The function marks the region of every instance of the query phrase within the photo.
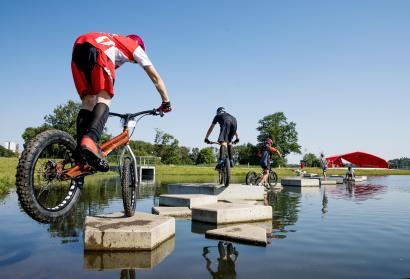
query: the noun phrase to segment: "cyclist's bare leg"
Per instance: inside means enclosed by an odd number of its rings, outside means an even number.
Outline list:
[[[261,184],[262,184],[266,183],[269,175],[269,171],[268,169],[264,169],[263,171],[263,175],[261,180],[260,183]]]

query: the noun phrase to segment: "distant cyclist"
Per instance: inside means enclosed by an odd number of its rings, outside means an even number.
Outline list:
[[[272,146],[273,142],[272,139],[268,138],[269,139],[266,139],[265,143],[260,152],[260,166],[262,167],[263,171],[263,176],[258,186],[265,185],[269,176],[269,174],[271,167],[271,155],[275,153],[277,153],[279,157],[282,157],[282,155],[278,149],[273,147]]]
[[[351,165],[350,166],[349,164],[348,169],[345,175],[345,179],[349,181],[350,181],[354,180],[355,176],[354,170],[353,169]]]
[[[204,141],[209,144],[210,142],[208,138],[212,132],[217,122],[220,126],[220,133],[217,141],[221,144],[220,147],[218,164],[216,168],[220,168],[224,154],[226,149],[228,150],[228,155],[231,163],[231,167],[233,167],[233,163],[232,140],[235,135],[235,140],[233,143],[237,144],[239,141],[239,137],[237,129],[237,122],[236,118],[225,111],[225,108],[219,107],[217,110],[216,115],[213,120],[211,125],[208,130]]]
[[[328,165],[327,167],[328,162],[327,161],[324,157],[324,155],[325,154],[321,153],[321,159],[320,159],[322,170],[323,176],[325,181],[327,178],[327,171]]]
[[[79,36],[74,43],[71,67],[75,85],[82,102],[82,107],[77,117],[77,153],[81,153],[86,159],[91,166],[100,171],[108,171],[108,164],[105,157],[97,143],[99,141],[108,117],[111,100],[114,95],[115,70],[126,62],[136,63],[140,65],[149,77],[155,86],[161,97],[162,103],[159,109],[164,112],[168,112],[172,110],[165,85],[146,53],[144,43],[138,35],[131,34],[126,36],[107,33],[93,32]]]

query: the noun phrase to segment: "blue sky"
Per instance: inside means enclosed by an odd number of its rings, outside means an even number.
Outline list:
[[[408,122],[410,115],[408,107],[410,86],[410,1],[209,1],[5,1],[0,10],[1,49],[3,65],[0,69],[2,89],[0,142],[10,140],[22,143],[21,135],[26,127],[41,125],[44,115],[51,113],[54,106],[78,99],[72,79],[70,67],[72,44],[78,35],[92,31],[102,31],[122,34],[135,33],[142,35],[147,47],[147,52],[166,84],[175,110],[163,118],[143,119],[133,139],[153,140],[155,127],[175,135],[182,145],[204,147],[203,138],[218,106],[224,106],[237,117],[242,142],[256,142],[258,120],[268,114],[283,111],[290,121],[295,121],[303,152],[324,153],[328,155],[358,150],[373,153],[387,159],[410,155]],[[118,70],[112,109],[117,112],[132,112],[159,106],[160,99],[149,79],[138,66],[129,64]],[[107,124],[110,132],[114,134],[120,130],[119,123],[113,119]],[[300,155],[290,155],[289,162],[298,162]]]

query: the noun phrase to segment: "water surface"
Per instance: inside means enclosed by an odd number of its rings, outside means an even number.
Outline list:
[[[343,185],[304,189],[292,188],[270,193],[268,199],[273,211],[272,231],[269,235],[269,245],[265,248],[234,244],[237,255],[226,259],[221,258],[217,246],[219,241],[206,239],[189,220],[177,220],[176,225],[176,236],[152,252],[122,253],[83,253],[83,224],[85,216],[122,210],[119,181],[114,177],[96,177],[88,181],[74,212],[59,224],[48,225],[36,223],[20,210],[15,192],[0,198],[0,278],[95,278],[235,278],[297,278],[410,278],[410,176],[371,177],[367,182],[351,186]],[[195,177],[158,177],[157,186],[142,186],[137,207],[139,211],[150,212],[152,206],[157,205],[158,195],[165,192],[167,183],[179,181],[192,181]],[[216,178],[205,176],[199,178],[197,182],[213,182]],[[243,178],[235,178],[239,182]]]

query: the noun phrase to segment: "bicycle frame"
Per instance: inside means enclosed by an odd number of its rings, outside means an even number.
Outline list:
[[[114,150],[124,145],[124,148],[121,152],[120,159],[121,163],[127,150],[130,154],[134,163],[135,170],[135,174],[138,175],[138,179],[135,180],[137,184],[139,179],[137,162],[134,154],[132,150],[128,144],[130,140],[128,126],[128,122],[138,116],[142,117],[146,115],[156,115],[163,116],[163,112],[156,109],[144,111],[132,114],[126,114],[110,113],[111,116],[116,116],[120,117],[123,121],[123,132],[110,140],[104,143],[100,147],[102,151],[104,156],[106,156]],[[62,179],[74,179],[83,176],[89,175],[95,172],[89,165],[79,164],[65,171],[62,175]],[[121,169],[121,166],[118,167]]]
[[[123,145],[127,147],[134,161],[134,165],[136,166],[136,162],[135,157],[131,149],[128,144],[129,140],[129,136],[128,127],[124,126],[123,132],[110,140],[102,144],[101,146],[104,156],[106,156],[110,153],[115,149]],[[63,174],[63,178],[68,179],[72,179],[82,175],[92,174],[93,172],[92,168],[88,165],[79,164],[69,169]],[[122,155],[126,152],[124,148]]]

